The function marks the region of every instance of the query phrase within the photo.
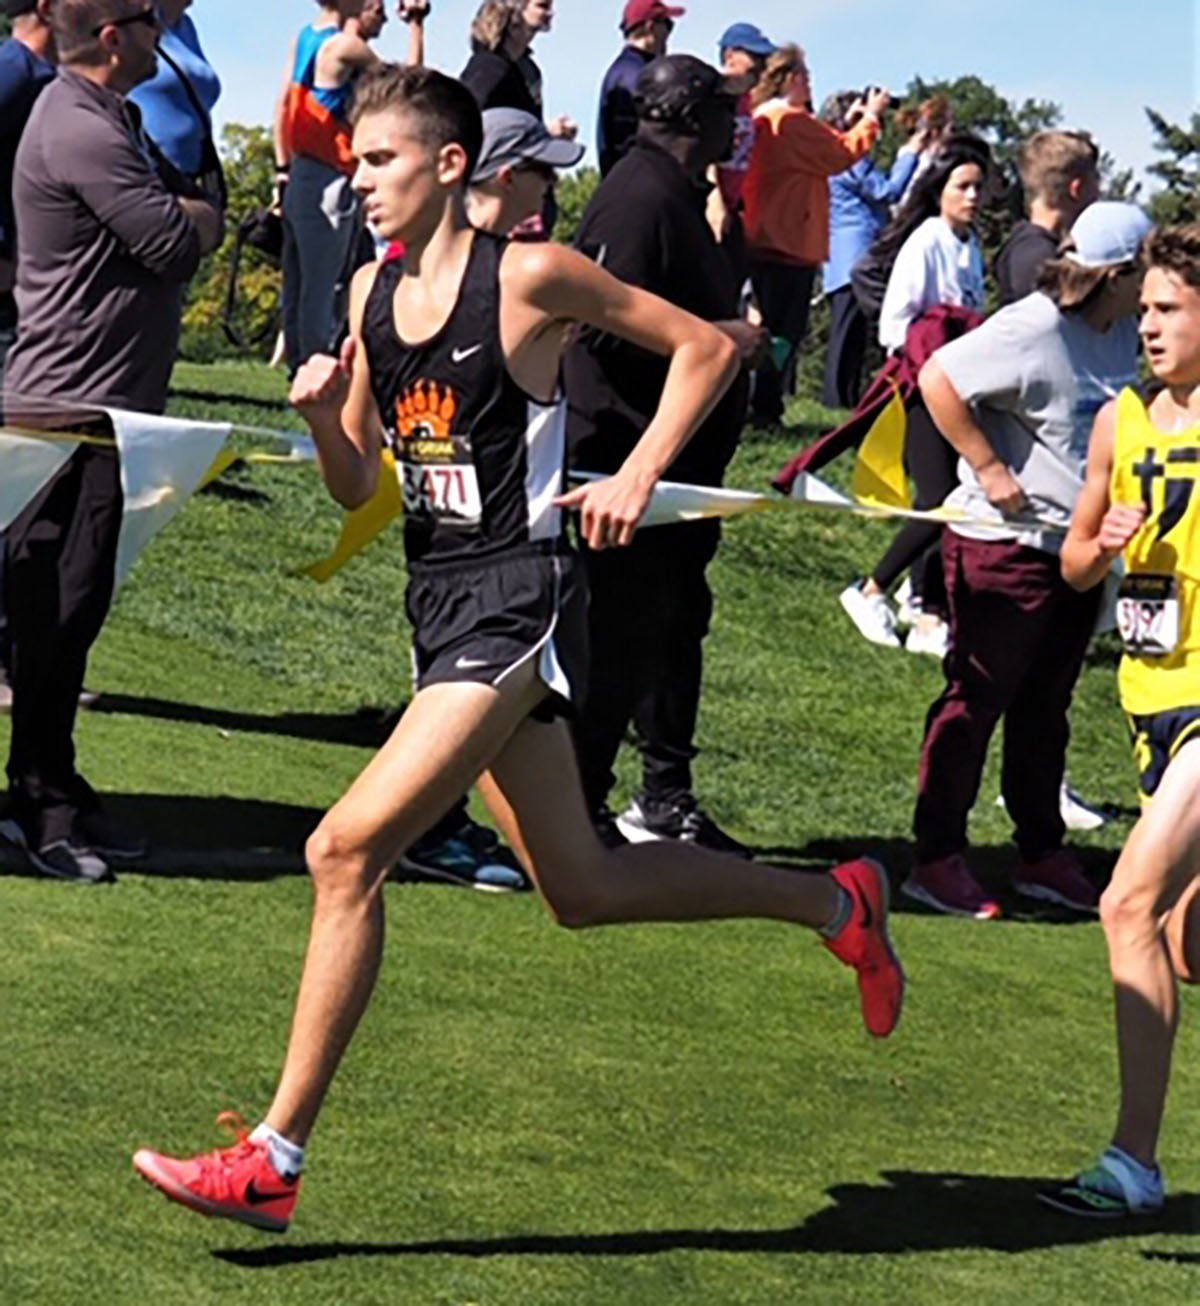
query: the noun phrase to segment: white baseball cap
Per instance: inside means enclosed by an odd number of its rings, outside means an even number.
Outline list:
[[[1076,221],[1070,232],[1072,248],[1066,252],[1066,258],[1083,267],[1096,268],[1118,265],[1136,260],[1142,243],[1153,229],[1153,222],[1137,204],[1112,201],[1098,201],[1086,208]]]

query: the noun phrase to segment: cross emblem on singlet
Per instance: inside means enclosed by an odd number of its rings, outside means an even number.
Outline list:
[[[1155,479],[1165,476],[1166,470],[1165,465],[1157,461],[1155,450],[1148,447],[1145,451],[1144,460],[1133,467],[1133,472],[1139,479],[1141,486],[1143,498],[1148,511],[1153,511],[1153,492]]]

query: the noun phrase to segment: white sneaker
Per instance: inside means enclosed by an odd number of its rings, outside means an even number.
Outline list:
[[[883,594],[867,595],[857,583],[842,591],[839,602],[862,636],[870,642],[886,647],[900,648],[901,644],[896,627],[896,618]]]
[[[920,601],[914,599],[911,577],[906,577],[896,592],[895,601],[897,606],[896,620],[899,627],[911,627],[915,625],[921,613]]]
[[[905,647],[908,653],[929,655],[943,660],[949,651],[950,641],[950,633],[948,624],[942,620],[924,629],[915,624],[910,630],[905,641]]]
[[[1089,803],[1071,788],[1069,780],[1065,776],[1060,789],[1060,811],[1065,827],[1071,831],[1086,831],[1099,829],[1106,825],[1108,819],[1101,810]],[[1003,795],[999,795],[996,800],[996,806],[1002,809],[1006,807]]]
[[[1108,820],[1101,810],[1089,803],[1070,787],[1069,781],[1065,776],[1060,791],[1060,813],[1067,829],[1073,831],[1086,831],[1102,828]]]

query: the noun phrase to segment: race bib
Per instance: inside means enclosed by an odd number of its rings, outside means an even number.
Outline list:
[[[469,442],[465,437],[454,436],[424,443],[431,447],[421,448],[421,440],[401,442],[398,464],[401,474],[404,506],[407,515],[432,518],[443,527],[477,527],[482,520],[482,503],[477,473],[471,455]]]
[[[1127,652],[1144,657],[1164,657],[1175,649],[1179,640],[1179,603],[1177,582],[1173,575],[1138,573],[1127,575],[1122,581],[1118,591],[1116,610],[1117,626]]]

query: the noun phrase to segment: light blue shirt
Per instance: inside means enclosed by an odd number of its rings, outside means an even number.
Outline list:
[[[846,171],[830,179],[830,256],[824,270],[823,289],[828,294],[850,284],[852,267],[867,251],[888,222],[891,206],[900,202],[916,169],[919,157],[915,152],[905,152],[898,155],[890,173],[885,173],[868,157],[861,159]]]
[[[203,119],[199,116],[186,89],[175,70],[160,56],[156,77],[134,89],[130,97],[140,110],[145,131],[171,163],[187,176],[195,177],[202,169],[204,144],[211,131],[211,114],[221,92],[220,80],[204,55],[192,19],[185,13],[173,28],[164,28],[160,36],[160,46],[188,77],[205,112]]]

